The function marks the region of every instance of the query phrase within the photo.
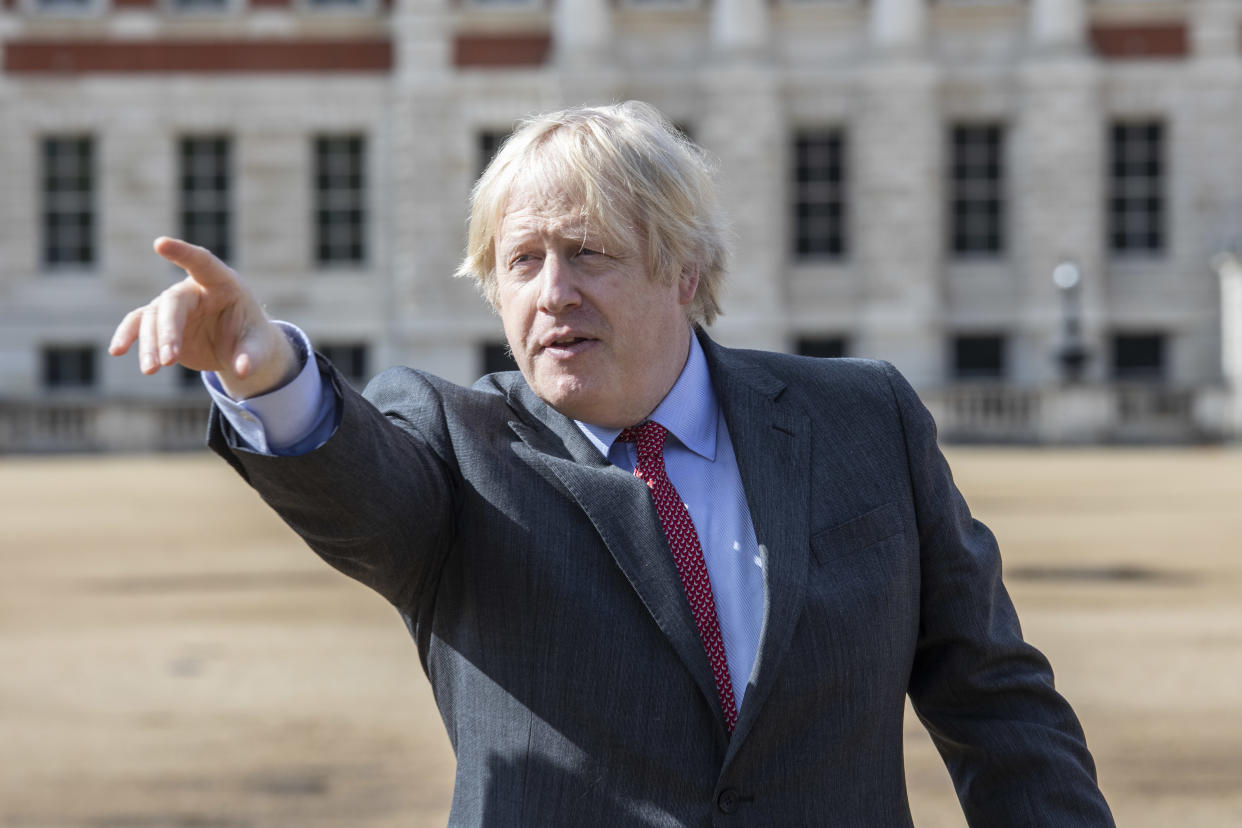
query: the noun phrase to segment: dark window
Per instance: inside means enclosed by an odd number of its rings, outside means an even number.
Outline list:
[[[1115,254],[1160,252],[1164,246],[1165,203],[1164,128],[1160,122],[1118,123],[1112,126],[1110,145],[1109,224],[1110,248]]]
[[[846,222],[847,218],[845,154],[845,139],[840,129],[796,133],[793,148],[793,201],[794,255],[800,258],[825,257],[839,258],[847,254]]]
[[[91,265],[95,262],[95,225],[94,202],[95,180],[93,141],[88,137],[47,137],[42,144],[43,237],[42,242],[43,264],[50,268]]]
[[[1005,339],[998,335],[962,335],[954,337],[952,344],[952,374],[954,379],[965,381],[1003,379],[1005,372]]]
[[[173,6],[176,10],[189,12],[204,11],[208,12],[223,11],[228,8],[228,0],[173,0]]]
[[[91,346],[48,346],[43,349],[43,384],[46,389],[72,389],[93,387],[96,382],[96,362],[95,349]]]
[[[518,366],[507,344],[502,342],[488,342],[481,345],[482,374],[485,374],[518,370]]]
[[[356,387],[362,387],[369,380],[368,349],[366,345],[361,343],[323,343],[318,346],[318,350],[335,366],[348,381]]]
[[[366,211],[365,142],[362,136],[319,136],[314,141],[315,170],[316,238],[315,257],[319,265],[360,264],[365,260]]]
[[[220,136],[186,137],[180,141],[180,216],[182,238],[209,249],[222,260],[229,261],[233,259],[231,240],[232,215],[231,143],[227,137]]]
[[[1129,333],[1114,335],[1112,339],[1112,372],[1114,380],[1127,381],[1162,381],[1165,377],[1165,336],[1158,333]]]
[[[845,337],[835,336],[829,337],[817,337],[801,338],[796,342],[797,353],[801,355],[822,358],[839,358],[847,355],[846,342]]]
[[[203,386],[200,372],[188,368],[183,365],[177,364],[177,383],[180,388],[188,390],[197,390],[207,392]]]
[[[961,256],[992,255],[1002,252],[1004,244],[1004,200],[1003,129],[998,125],[962,125],[952,127],[950,176],[951,188],[950,216],[951,250]]]
[[[507,131],[497,130],[485,130],[478,133],[478,161],[476,177],[484,171],[511,133]]]

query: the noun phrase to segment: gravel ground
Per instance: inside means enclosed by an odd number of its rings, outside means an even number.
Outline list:
[[[0,459],[0,825],[9,828],[388,828],[444,825],[454,763],[412,643],[395,613],[384,601],[325,567],[219,460],[197,454],[144,457]],[[1078,710],[1097,760],[1101,782],[1122,826],[1242,826],[1242,452],[1236,449],[1014,450],[957,448],[949,456],[972,508],[1000,537],[1008,582],[1029,638],[1052,658],[1059,688]],[[957,828],[964,824],[943,767],[916,719],[907,719],[907,762],[911,802],[919,828]]]

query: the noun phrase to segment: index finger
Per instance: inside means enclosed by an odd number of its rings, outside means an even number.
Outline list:
[[[152,245],[156,253],[168,261],[184,270],[199,284],[204,287],[221,286],[234,284],[237,278],[231,269],[207,249],[181,240],[165,236],[160,236]]]

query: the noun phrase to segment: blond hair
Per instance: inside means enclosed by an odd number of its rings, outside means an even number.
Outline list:
[[[691,323],[710,324],[720,312],[719,298],[728,256],[723,224],[712,181],[714,166],[703,151],[684,136],[655,108],[643,102],[630,101],[609,106],[573,108],[526,118],[504,144],[473,187],[466,254],[455,275],[474,277],[491,306],[497,307],[496,240],[511,192],[521,183],[534,183],[548,193],[557,193],[580,206],[581,217],[607,242],[624,249],[641,240],[643,259],[650,277],[669,285],[685,272],[697,268],[699,280],[695,298],[687,310]]]

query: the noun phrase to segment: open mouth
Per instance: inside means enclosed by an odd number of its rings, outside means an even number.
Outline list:
[[[597,340],[589,337],[575,336],[567,336],[554,339],[544,344],[543,350],[556,355],[571,356],[588,348]]]

